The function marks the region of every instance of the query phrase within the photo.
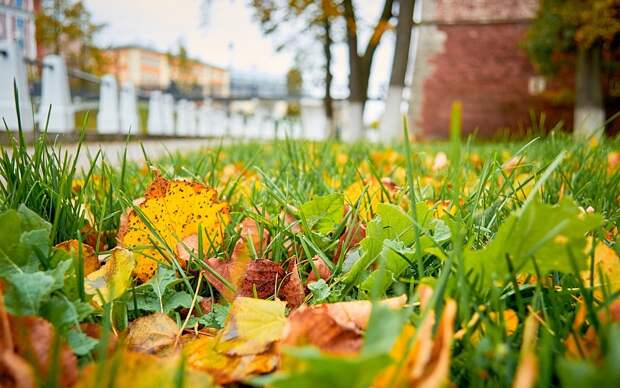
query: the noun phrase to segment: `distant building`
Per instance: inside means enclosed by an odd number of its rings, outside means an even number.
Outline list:
[[[104,52],[110,60],[109,72],[115,75],[120,82],[131,81],[135,86],[145,89],[168,89],[173,83],[176,87],[187,86],[199,86],[202,96],[225,96],[229,94],[230,84],[228,71],[224,68],[205,63],[194,59],[189,59],[182,69],[168,54],[152,49],[136,45],[128,45],[109,49]]]
[[[35,59],[37,54],[35,35],[35,25],[34,21],[35,17],[34,13],[36,0],[0,0],[0,40],[12,40],[16,41],[18,47],[21,49],[24,56],[30,59]]]

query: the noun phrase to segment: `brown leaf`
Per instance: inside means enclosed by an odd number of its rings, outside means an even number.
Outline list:
[[[303,303],[305,295],[304,289],[298,270],[297,262],[295,256],[289,260],[288,268],[288,272],[285,277],[285,279],[280,288],[279,293],[280,298],[284,299],[290,308],[297,308]]]
[[[371,301],[353,301],[302,307],[292,312],[287,323],[282,344],[291,346],[308,345],[314,345],[326,352],[338,355],[348,355],[358,353],[363,343],[363,333],[367,326],[372,306]],[[406,295],[389,299],[379,302],[393,308],[400,308],[406,303]]]
[[[365,238],[366,234],[366,228],[362,223],[358,222],[353,225],[346,228],[344,233],[340,236],[337,248],[334,254],[333,259],[334,262],[337,262],[342,254],[343,250],[345,254],[351,249],[357,247],[361,241]]]
[[[236,293],[231,290],[215,276],[208,271],[204,271],[205,277],[218,291],[226,300],[231,301],[237,296],[257,297],[263,299],[273,296],[277,290],[284,288],[285,292],[278,293],[292,306],[298,306],[300,296],[295,284],[295,273],[291,272],[288,275],[281,265],[267,259],[252,260],[247,253],[247,247],[244,239],[240,238],[237,242],[230,260],[221,260],[217,258],[206,259],[206,263],[216,272],[231,283],[236,289]],[[297,266],[289,267],[289,271]]]
[[[84,276],[85,276],[99,269],[100,268],[100,264],[98,259],[93,248],[89,245],[82,243],[82,257],[84,265]],[[54,247],[67,252],[77,259],[78,256],[79,246],[80,244],[78,240],[69,240],[58,244]]]
[[[259,255],[261,255],[269,243],[270,236],[268,230],[264,228],[260,228],[257,222],[250,218],[245,218],[238,226],[239,231],[242,238],[253,245],[254,252]]]
[[[326,263],[318,255],[313,257],[312,261],[316,270],[312,269],[309,274],[307,280],[307,284],[318,280],[319,278],[327,281],[331,277],[332,273]],[[317,271],[318,272],[318,279],[317,277]]]
[[[31,366],[40,378],[47,379],[53,370],[58,379],[58,384],[62,386],[71,386],[75,383],[78,373],[77,359],[67,344],[57,334],[53,326],[47,321],[42,318],[29,316],[21,317],[9,315],[9,320],[14,354],[22,358],[24,362]],[[9,368],[13,368],[23,364],[14,357],[8,355]],[[19,375],[14,377],[27,379],[28,372]],[[58,365],[53,364],[56,356]],[[8,359],[3,355],[4,361]]]
[[[10,351],[0,353],[0,386],[7,388],[34,388],[37,386],[36,381],[36,374],[31,364],[28,363],[25,359]]]
[[[166,354],[174,348],[179,329],[175,321],[165,314],[161,313],[154,313],[154,314],[136,319],[129,326],[126,341],[126,346],[128,350],[137,352],[157,355]]]

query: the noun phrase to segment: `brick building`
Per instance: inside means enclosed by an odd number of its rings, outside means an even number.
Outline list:
[[[535,17],[539,0],[416,0],[422,8],[418,10],[421,21],[414,33],[413,57],[414,67],[411,88],[410,121],[419,132],[430,138],[447,136],[451,104],[458,99],[463,105],[463,130],[468,133],[477,130],[481,136],[491,136],[504,129],[512,133],[524,131],[532,125],[531,112],[539,118],[541,112],[545,112],[547,129],[562,120],[565,128],[572,129],[573,97],[572,91],[574,74],[567,74],[554,80],[547,80],[536,73],[521,45],[531,20]],[[605,77],[604,81],[608,116],[618,110],[618,93],[614,77]]]

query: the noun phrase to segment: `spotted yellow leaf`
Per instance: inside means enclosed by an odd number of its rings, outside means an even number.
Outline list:
[[[183,266],[191,251],[197,249],[199,224],[203,229],[203,250],[205,254],[222,243],[225,224],[230,223],[229,208],[227,202],[219,202],[216,190],[197,183],[184,180],[166,180],[158,175],[147,189],[144,198],[133,203],[137,207],[128,210],[121,221],[118,238],[120,245],[133,250],[136,254],[137,264],[134,271],[135,276],[142,282],[149,280],[155,273],[158,261],[165,262],[169,259],[169,252],[173,252]]]

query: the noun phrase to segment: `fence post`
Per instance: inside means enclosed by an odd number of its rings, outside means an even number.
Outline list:
[[[197,136],[197,117],[196,106],[195,102],[191,101],[187,101],[185,106],[187,117],[187,129],[186,131],[189,136]]]
[[[120,132],[126,134],[131,132],[133,134],[140,134],[141,130],[140,122],[140,118],[138,114],[136,91],[134,85],[130,82],[125,82],[121,88],[120,101]]]
[[[163,128],[162,134],[173,136],[175,133],[175,126],[174,113],[175,107],[174,102],[174,98],[171,94],[165,93],[162,97],[162,112],[163,116],[162,120]]]
[[[118,96],[117,84],[113,75],[107,74],[101,78],[99,109],[97,116],[97,129],[98,133],[111,134],[119,132],[119,127]]]
[[[147,124],[147,130],[148,134],[155,135],[159,135],[163,134],[163,120],[164,116],[163,107],[162,95],[161,91],[152,91],[149,97],[148,113]]]
[[[181,136],[187,136],[188,132],[187,131],[188,124],[186,104],[188,100],[182,99],[177,102],[176,107],[176,135]]]
[[[64,59],[58,55],[47,55],[43,61],[42,83],[41,90],[41,100],[39,106],[38,117],[39,127],[44,130],[47,124],[47,130],[51,132],[71,132],[75,126],[74,110],[72,104],[67,69]],[[48,111],[49,113],[49,122],[48,119]]]
[[[0,40],[0,129],[4,130],[3,118],[10,130],[18,130],[18,124],[14,94],[14,79],[19,95],[19,99],[21,126],[24,131],[30,131],[34,128],[32,107],[30,99],[26,73],[26,66],[22,55],[18,49],[15,42],[11,40]]]
[[[211,116],[212,116],[210,103],[208,100],[204,100],[203,104],[200,108],[198,114],[198,136],[205,137],[210,135],[211,130],[210,126],[211,122]]]

